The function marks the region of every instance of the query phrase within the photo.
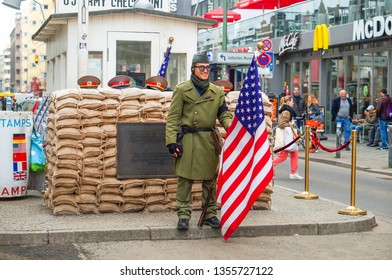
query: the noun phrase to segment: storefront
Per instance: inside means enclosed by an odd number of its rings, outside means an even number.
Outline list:
[[[391,64],[392,36],[392,16],[383,17],[379,16],[365,20],[359,20],[352,23],[326,28],[326,34],[322,34],[315,42],[314,36],[316,32],[297,33],[299,44],[295,46],[287,46],[287,36],[274,40],[274,52],[281,67],[276,67],[273,80],[269,81],[271,88],[280,87],[283,91],[283,85],[286,81],[291,92],[294,86],[300,86],[301,91],[304,96],[311,93],[316,95],[321,105],[326,107],[326,127],[328,132],[334,131],[334,125],[330,120],[330,109],[332,99],[338,96],[341,89],[346,89],[349,96],[353,101],[355,114],[361,115],[366,107],[371,104],[375,105],[380,90],[385,88],[390,90],[391,86],[390,81],[392,77],[391,71],[388,71]],[[318,49],[314,50],[314,44],[318,45],[320,38],[325,38],[327,45]],[[282,47],[287,49],[282,51]]]

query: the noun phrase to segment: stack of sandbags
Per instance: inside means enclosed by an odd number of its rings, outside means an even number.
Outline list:
[[[165,190],[166,180],[162,179],[146,179],[146,183],[145,186],[144,191],[146,202],[146,212],[162,212],[170,209],[170,204],[171,202],[166,191]]]
[[[141,179],[127,179],[122,181],[121,189],[124,201],[121,207],[122,212],[136,212],[143,211],[147,203],[145,196],[145,189],[146,181]]]
[[[49,113],[47,121],[47,133],[48,139],[46,148],[48,162],[47,183],[47,189],[44,196],[46,205],[52,209],[55,214],[67,214],[121,212],[135,212],[142,211],[151,212],[172,210],[176,209],[175,198],[177,187],[177,178],[145,178],[118,180],[116,176],[117,170],[117,123],[122,122],[132,123],[165,122],[171,101],[172,92],[162,92],[149,89],[130,88],[122,89],[103,88],[99,89],[69,89],[53,92],[49,101]],[[192,209],[201,209],[202,193],[201,182],[196,182],[192,188]],[[273,189],[269,186],[255,205],[254,209],[270,209],[270,195]],[[234,111],[239,92],[231,92],[226,97],[230,110]],[[272,125],[268,133],[272,135]]]
[[[79,190],[79,186],[82,167],[83,147],[81,143],[82,135],[80,130],[82,125],[78,108],[81,96],[77,91],[69,90],[63,90],[58,92],[50,97],[49,113],[47,121],[47,138],[46,153],[48,162],[47,183],[48,188],[44,196],[46,205],[51,208],[55,214],[79,214],[78,199],[76,196]]]
[[[141,103],[142,107],[141,111],[142,117],[146,122],[165,122],[165,113],[168,109],[165,105],[165,96],[160,91],[152,89],[143,89],[144,95],[139,97],[139,102]]]

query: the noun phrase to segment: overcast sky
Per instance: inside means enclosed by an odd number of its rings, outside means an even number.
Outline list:
[[[1,21],[0,34],[0,53],[4,52],[3,51],[10,42],[10,38],[9,36],[15,26],[15,13],[19,11],[16,10],[8,7],[2,4],[0,4],[0,17]]]

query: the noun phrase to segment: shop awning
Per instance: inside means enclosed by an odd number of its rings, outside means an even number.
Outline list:
[[[215,9],[210,11],[205,14],[204,13],[204,18],[209,19],[216,20],[219,22],[223,22],[223,9],[221,8],[217,8]],[[241,19],[241,15],[238,13],[228,10],[227,13],[227,22],[231,23],[237,21]]]
[[[245,0],[241,1],[236,4],[236,8],[241,9],[268,9],[283,8],[300,2],[304,2],[306,0]]]

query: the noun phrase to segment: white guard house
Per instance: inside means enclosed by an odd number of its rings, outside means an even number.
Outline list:
[[[210,28],[217,22],[212,20],[149,9],[137,8],[93,11],[88,12],[81,18],[80,13],[60,13],[52,14],[31,38],[36,41],[44,41],[47,45],[47,93],[61,89],[78,87],[77,81],[80,75],[80,67],[81,57],[85,57],[86,71],[85,75],[93,75],[101,79],[101,87],[107,87],[107,82],[116,75],[129,75],[139,87],[143,87],[145,81],[148,77],[157,75],[160,67],[164,59],[164,55],[169,45],[169,38],[174,37],[167,75],[168,87],[173,88],[180,82],[189,79],[192,56],[197,52],[197,30]],[[85,31],[80,32],[81,20],[88,24]]]

